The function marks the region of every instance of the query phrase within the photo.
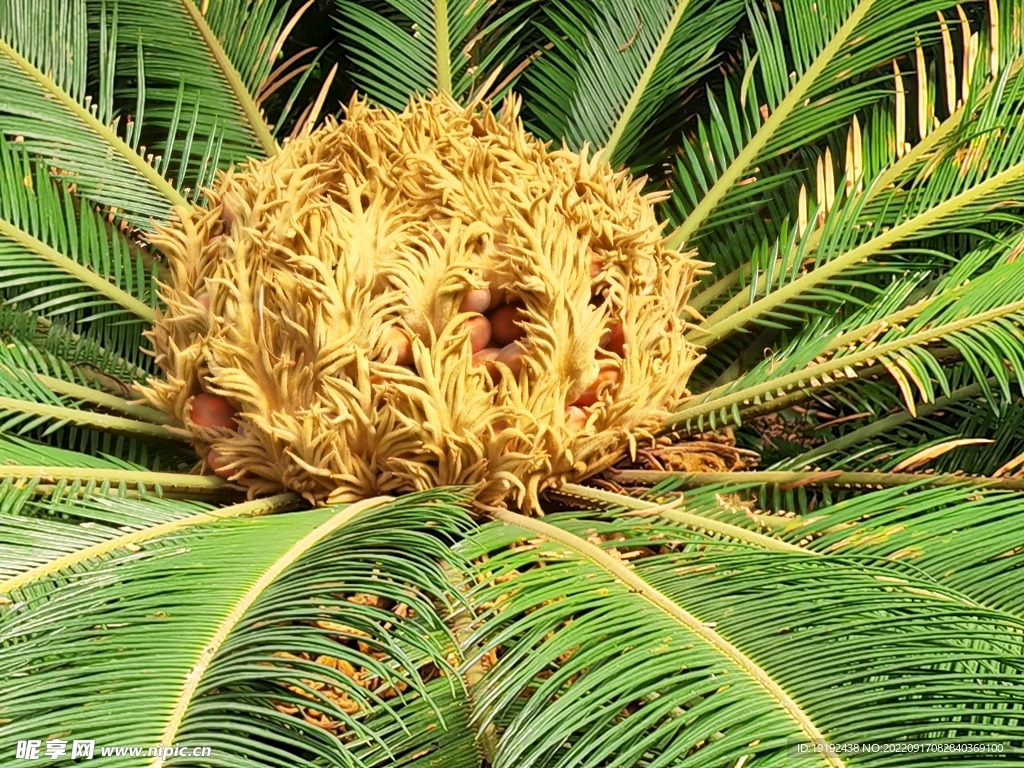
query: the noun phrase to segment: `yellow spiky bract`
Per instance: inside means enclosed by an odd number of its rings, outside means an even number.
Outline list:
[[[482,505],[510,502],[534,510],[541,490],[603,470],[655,430],[683,397],[697,354],[684,340],[682,315],[700,263],[664,246],[652,196],[625,172],[614,172],[600,153],[552,151],[524,130],[513,99],[497,114],[439,97],[415,101],[398,115],[354,99],[344,120],[287,143],[276,156],[221,175],[206,208],[176,209],[174,223],[160,228],[153,241],[169,259],[173,281],[160,292],[165,306],[149,336],[165,378],[149,382],[142,393],[149,402],[182,420],[193,445],[204,458],[214,447],[223,473],[255,495],[289,488],[320,504],[447,485],[471,485]],[[518,379],[508,367],[475,367],[460,302],[467,290],[485,288],[525,305],[526,361]],[[238,430],[197,426],[190,418],[190,400],[202,391],[227,397],[240,409]],[[570,419],[567,409],[595,380],[601,366],[617,368],[618,382],[598,388],[598,402]],[[399,365],[392,342],[396,327],[412,338],[413,364]],[[601,348],[613,324],[620,324],[625,341],[621,356]]]

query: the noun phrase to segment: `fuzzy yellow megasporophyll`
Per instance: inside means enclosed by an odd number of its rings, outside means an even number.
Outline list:
[[[551,150],[524,131],[512,101],[500,113],[464,108],[444,96],[414,103],[399,115],[353,100],[345,120],[288,143],[279,154],[222,176],[205,209],[177,209],[174,225],[160,229],[154,241],[170,261],[173,282],[161,291],[166,306],[149,335],[165,379],[150,381],[142,394],[154,405],[181,418],[195,447],[219,473],[248,488],[250,496],[289,489],[318,504],[453,484],[474,486],[483,505],[511,501],[530,511],[542,490],[604,470],[638,439],[650,435],[683,397],[697,354],[683,339],[681,315],[700,263],[664,247],[652,197],[641,194],[642,183],[612,169],[600,155]],[[237,411],[237,426],[196,424],[191,402],[203,392],[225,397]]]

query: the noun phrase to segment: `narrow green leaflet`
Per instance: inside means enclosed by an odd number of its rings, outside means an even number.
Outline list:
[[[91,337],[72,333],[63,325],[54,325],[28,313],[11,311],[0,303],[0,388],[0,422],[8,440],[12,434],[25,435],[51,446],[68,448],[67,458],[56,464],[75,468],[76,456],[114,455],[139,465],[138,470],[112,481],[147,484],[147,472],[171,470],[186,473],[199,460],[189,447],[161,426],[171,423],[164,414],[134,402],[136,396],[130,382],[147,375],[97,345]],[[15,465],[50,466],[45,459],[19,460],[9,444],[0,443],[0,453],[9,464],[0,468],[2,477],[23,477],[12,471]],[[55,482],[61,477],[87,483],[98,479],[80,466],[78,474],[60,475],[46,474]],[[197,494],[203,485],[192,485]],[[37,473],[29,473],[24,477],[35,477]]]

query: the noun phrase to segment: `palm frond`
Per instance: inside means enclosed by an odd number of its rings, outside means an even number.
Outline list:
[[[740,102],[720,111],[707,123],[716,163],[692,169],[691,173],[713,173],[705,183],[707,191],[669,238],[673,245],[691,241],[720,205],[730,205],[730,195],[739,195],[757,202],[756,188],[744,190],[748,180],[772,176],[755,171],[759,164],[782,153],[791,153],[841,127],[845,131],[850,117],[886,95],[879,87],[882,67],[892,67],[892,61],[915,50],[921,39],[939,31],[936,14],[954,7],[950,2],[901,3],[896,0],[837,0],[825,3],[784,2],[785,28],[773,3],[749,3],[749,17],[756,54],[745,55],[742,80],[728,97]],[[752,112],[747,99],[757,102],[757,113]]]
[[[1006,73],[1015,78],[1024,66],[1019,39],[998,34],[998,20],[1008,16],[999,12],[999,3],[989,3],[989,33],[981,38],[959,5],[957,25],[947,24],[946,15],[938,14],[941,45],[927,50],[919,43],[915,49],[916,87],[909,92],[899,65],[895,63],[894,96],[887,96],[888,87],[877,90],[884,98],[852,118],[848,131],[841,127],[831,134],[823,150],[812,149],[806,162],[798,161],[797,168],[805,179],[794,189],[793,155],[783,155],[778,162],[770,160],[761,165],[761,172],[745,178],[729,195],[735,205],[721,204],[692,239],[716,263],[713,272],[714,282],[692,301],[696,308],[717,303],[722,295],[733,300],[717,314],[724,317],[741,306],[738,292],[765,279],[757,269],[764,259],[761,253],[751,260],[750,253],[772,251],[780,223],[795,223],[802,233],[816,219],[821,220],[836,203],[855,191],[871,200],[902,178],[925,157],[933,153],[997,93],[998,83],[987,76]],[[693,194],[689,167],[681,164],[677,173],[678,192],[667,209],[676,224],[701,200]],[[760,240],[740,253],[728,246],[737,228]],[[919,141],[912,145],[906,141],[915,99]],[[947,102],[943,110],[936,102],[935,91],[937,81],[942,84]],[[809,248],[813,249],[822,229],[811,227]],[[953,34],[960,36],[964,49],[960,56],[954,51]],[[782,173],[792,181],[773,193],[780,186],[773,180]],[[865,180],[877,179],[878,183],[864,191]],[[817,200],[817,211],[809,211],[808,199]],[[936,73],[935,61],[942,61],[941,76]],[[710,162],[714,163],[714,153],[706,149]],[[767,195],[757,195],[758,188],[764,188]],[[695,155],[698,162],[705,160],[703,154]],[[752,114],[754,125],[760,119]]]
[[[1019,479],[986,482],[1001,488],[985,488],[986,481],[969,482],[961,477],[940,478],[892,473],[851,473],[822,482],[858,482],[870,488],[841,500],[783,516],[759,514],[758,510],[770,509],[772,489],[793,479],[794,473],[753,473],[742,483],[721,484],[725,478],[701,478],[701,488],[685,504],[703,517],[756,532],[769,528],[771,538],[798,545],[808,554],[818,557],[856,557],[861,563],[927,579],[945,589],[959,591],[963,600],[1000,612],[1018,621],[1024,618],[1024,596],[1009,586],[1019,581],[1024,553],[1016,543],[1024,501],[1024,483]],[[677,519],[674,510],[660,514],[680,527],[692,526],[691,520]],[[668,493],[685,481],[680,479],[664,481],[658,492]],[[735,503],[722,503],[723,498],[733,499]]]
[[[144,90],[145,110],[144,132],[166,144],[161,168],[175,176],[180,184],[194,189],[208,178],[202,167],[189,167],[190,156],[199,148],[215,142],[219,152],[219,165],[226,167],[235,162],[276,153],[277,145],[255,98],[284,42],[280,37],[288,18],[288,4],[273,0],[222,0],[213,4],[174,0],[87,0],[98,25],[106,24],[105,11],[116,14],[112,31],[118,49],[112,89],[112,109],[120,103],[133,108],[139,89]]]
[[[160,498],[162,487],[156,484],[143,498],[133,500],[116,493],[112,498],[92,497],[91,488],[84,488],[84,499],[78,499],[73,483],[54,489],[41,482],[49,477],[30,474],[40,467],[19,468],[25,475],[17,476],[12,466],[5,466],[2,473],[6,487],[22,490],[20,504],[5,507],[0,527],[4,538],[0,551],[1,574],[0,591],[5,595],[59,572],[64,568],[124,550],[135,552],[142,543],[184,528],[239,515],[262,514],[285,507],[295,500],[292,496],[219,510],[198,502],[171,501]],[[5,452],[13,463],[47,461],[55,474],[65,469],[102,477],[130,471],[122,469],[123,463],[111,459],[80,457],[74,453],[1,438]],[[198,483],[191,483],[192,488],[202,488]]]
[[[1007,457],[1019,456],[1024,450],[1021,430],[1017,428],[1024,417],[1020,399],[999,403],[996,409],[984,398],[982,384],[973,383],[961,387],[927,405],[918,407],[916,415],[906,411],[899,402],[899,392],[894,393],[898,406],[889,414],[863,412],[861,419],[846,421],[841,417],[821,421],[814,428],[820,436],[821,444],[775,463],[769,469],[786,470],[808,468],[826,468],[830,471],[895,471],[909,463],[919,469],[925,466],[931,471],[992,477],[1007,463]],[[922,454],[929,457],[927,461],[914,460]]]
[[[151,228],[150,219],[167,220],[172,205],[187,205],[185,197],[155,168],[97,116],[88,99],[80,100],[67,93],[46,71],[63,72],[67,65],[56,60],[67,54],[61,45],[32,47],[29,41],[0,39],[0,78],[5,84],[0,100],[0,132],[24,142],[25,148],[53,167],[74,177],[77,193],[94,204],[119,210],[125,220],[144,229]],[[17,50],[18,45],[32,50],[34,61],[30,61]],[[84,36],[85,29],[75,31]]]
[[[633,2],[580,2],[572,0],[546,5],[547,22],[543,27],[549,48],[529,67],[523,88],[531,114],[530,126],[539,136],[564,141],[575,150],[586,144],[603,148],[613,165],[630,165],[641,137],[651,128],[660,112],[711,68],[718,44],[733,30],[742,13],[742,2],[713,2],[702,0],[637,0]],[[648,135],[645,150],[649,154],[655,144]]]
[[[3,11],[0,15],[0,39],[14,45],[19,41],[23,43],[30,61],[48,73],[54,84],[75,101],[83,104],[87,95],[88,59],[87,9],[84,2],[70,2],[66,0],[4,0]]]
[[[0,610],[0,677],[4,710],[10,717],[0,729],[7,738],[28,731],[51,738],[73,733],[101,734],[112,743],[184,743],[210,745],[221,764],[287,765],[355,764],[344,744],[351,742],[388,748],[387,737],[402,746],[410,737],[395,728],[395,704],[426,697],[425,676],[444,667],[453,642],[432,603],[447,600],[448,583],[437,562],[452,561],[442,541],[467,525],[454,494],[438,492],[400,500],[376,499],[356,505],[242,520],[236,515],[272,511],[288,500],[272,498],[214,511],[174,502],[89,499],[58,502],[52,511],[98,522],[130,517],[132,541],[116,537],[95,542],[102,550],[79,548],[22,571],[0,587],[6,598]],[[339,723],[340,739],[292,714],[303,706]],[[97,684],[118,707],[92,707]],[[80,527],[64,523],[65,537]],[[171,589],[167,577],[173,571],[177,586]]]
[[[126,399],[77,382],[74,376],[62,377],[67,371],[36,372],[32,363],[45,363],[45,359],[15,342],[0,347],[0,433],[23,435],[39,433],[41,440],[70,427],[97,429],[165,442],[179,442],[182,438],[168,428],[166,417],[151,409],[136,405]],[[62,439],[73,439],[74,435],[63,434]]]
[[[135,323],[138,336],[135,346],[142,345],[142,321],[153,321],[157,293],[153,273],[148,274],[139,248],[118,230],[105,227],[99,214],[87,207],[75,206],[71,194],[54,183],[44,167],[32,164],[24,150],[0,137],[0,181],[6,193],[0,203],[0,299],[15,305],[26,305],[45,318],[64,316],[71,322],[110,323],[114,324]]]
[[[0,439],[0,444],[3,448],[6,465],[4,470],[6,478],[21,479],[31,479],[30,475],[18,474],[28,467],[46,466],[52,469],[69,470],[69,477],[76,472],[80,475],[84,475],[86,470],[140,470],[141,466],[122,456],[90,454],[79,451],[52,446],[10,435],[2,435]],[[219,481],[213,478],[207,478],[201,482],[194,483],[195,487],[220,485]]]
[[[993,404],[995,395],[987,380],[993,376],[1003,399],[1010,399],[1011,379],[1024,376],[1024,362],[1019,353],[1019,326],[1024,317],[1024,273],[1016,260],[1020,231],[981,251],[944,276],[927,285],[925,297],[915,292],[919,279],[891,286],[887,296],[842,320],[819,317],[784,348],[740,378],[704,393],[685,405],[671,418],[677,423],[692,420],[700,430],[706,416],[711,424],[742,420],[741,407],[746,404],[759,404],[797,389],[821,391],[841,379],[856,379],[860,367],[880,365],[898,382],[912,414],[918,399],[929,402],[952,391],[945,368],[929,350],[938,345],[964,359]],[[829,298],[829,293],[818,290],[812,294],[816,301]],[[835,298],[845,304],[848,297],[838,293]]]
[[[42,437],[71,425],[116,431],[166,440],[180,439],[165,427],[155,423],[150,419],[142,420],[104,414],[90,409],[80,396],[62,394],[60,385],[51,389],[50,382],[11,366],[2,366],[0,370],[0,412],[3,416],[0,422],[0,432],[15,432],[19,434],[26,434],[47,425]]]
[[[797,228],[775,245],[754,257],[750,290],[737,295],[719,308],[702,324],[703,338],[710,343],[769,313],[784,313],[800,302],[792,300],[805,291],[811,291],[854,266],[900,248],[912,248],[926,238],[977,229],[979,221],[1019,225],[1019,217],[999,201],[1013,198],[1022,180],[1022,146],[1015,128],[1022,92],[1023,68],[1008,67],[977,109],[975,122],[958,126],[903,169],[903,175],[894,180],[887,172],[866,184],[863,193],[848,188],[849,196],[836,195],[831,207],[813,232]],[[963,108],[974,111],[973,102]]]
[[[708,220],[690,237],[687,245],[698,248],[703,259],[712,265],[708,278],[721,280],[733,273],[739,281],[746,275],[741,270],[754,252],[777,240],[781,226],[785,225],[798,206],[800,189],[811,181],[813,163],[805,164],[798,154],[775,159],[765,158],[759,166],[759,173],[746,176],[708,216]],[[764,122],[756,93],[750,93],[755,87],[748,78],[735,83],[733,78],[723,78],[718,96],[709,85],[706,96],[708,117],[696,116],[675,159],[671,181],[673,194],[664,207],[667,222],[678,228],[710,191],[718,176],[753,137]],[[733,285],[721,282],[698,294],[693,301],[694,308],[699,310]]]
[[[995,491],[966,494],[963,487],[925,489],[909,494],[901,488],[890,488],[842,501],[831,508],[816,511],[813,520],[798,520],[776,534],[790,541],[796,536],[813,538],[810,548],[820,552],[850,553],[866,560],[897,562],[925,573],[943,585],[961,592],[982,605],[1020,617],[1024,615],[1024,601],[1020,592],[1010,587],[1019,580],[1024,554],[1014,542],[1024,501],[1020,492]]]
[[[718,540],[688,528],[627,517],[613,520],[559,518],[551,523],[501,513],[502,525],[487,527],[472,540],[486,556],[474,602],[489,607],[476,640],[499,656],[479,691],[479,717],[499,722],[503,735],[494,766],[676,765],[687,759],[704,766],[729,766],[753,760],[766,765],[784,764],[797,743],[859,741],[990,740],[1020,745],[1024,727],[1014,699],[1024,623],[1019,617],[980,605],[932,581],[867,566],[851,557],[760,551],[748,545]],[[845,760],[823,756],[823,764],[841,766]],[[879,701],[899,716],[879,714]]]
[[[402,109],[412,96],[446,92],[462,102],[486,82],[493,72],[507,64],[519,46],[518,34],[522,28],[520,18],[530,10],[533,0],[521,0],[495,14],[494,4],[467,0],[382,0],[368,3],[336,0],[339,32],[356,67],[353,77],[358,86],[377,102],[392,109]],[[381,61],[400,62],[400,66],[381,69]]]
[[[114,379],[90,370],[77,368],[20,339],[3,336],[6,344],[0,345],[0,434],[29,437],[45,443],[94,453],[99,452],[128,457],[132,461],[137,460],[151,471],[167,465],[183,468],[193,465],[197,459],[172,429],[173,424],[163,414],[133,402],[129,392],[104,392],[104,386]]]
[[[161,412],[126,399],[123,392],[113,393],[104,390],[104,380],[73,367],[64,360],[15,338],[9,341],[0,351],[0,368],[13,377],[24,382],[36,381],[55,395],[68,397],[87,407],[97,407],[119,414],[155,424],[171,424],[175,421]]]
[[[23,364],[34,370],[44,367],[51,371],[71,369],[78,378],[67,378],[80,383],[94,383],[103,391],[124,396],[131,395],[131,383],[143,380],[151,374],[152,357],[142,354],[139,348],[130,346],[135,329],[129,325],[108,326],[103,329],[103,342],[111,344],[110,348],[103,346],[94,329],[80,329],[76,332],[59,319],[56,323],[25,310],[20,310],[7,303],[0,303],[0,337],[10,344],[19,345],[31,350],[46,357],[51,362],[46,366],[34,366],[27,362]],[[128,333],[118,331],[127,328]]]

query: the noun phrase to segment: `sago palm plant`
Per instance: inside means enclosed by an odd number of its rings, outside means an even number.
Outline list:
[[[102,746],[210,747],[207,757],[177,750],[166,763],[201,766],[694,766],[1018,764],[1024,754],[1024,258],[1024,4],[1019,0],[336,0],[0,0],[0,765],[76,764],[75,741],[89,741],[109,764],[159,765],[159,756],[103,757]]]

